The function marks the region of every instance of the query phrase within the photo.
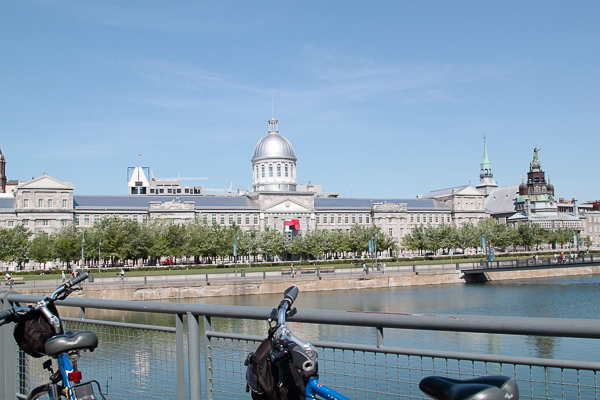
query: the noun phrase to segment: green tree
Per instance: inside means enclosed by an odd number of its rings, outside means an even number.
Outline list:
[[[81,241],[78,229],[75,225],[68,225],[63,227],[52,235],[52,240],[54,244],[53,251],[54,257],[57,258],[63,262],[67,263],[67,267],[70,267],[70,262],[81,258]]]
[[[8,262],[17,262],[19,271],[23,269],[23,262],[28,260],[27,255],[28,257],[29,249],[31,244],[29,240],[32,234],[27,228],[19,224],[12,228],[0,228],[0,260]]]
[[[28,256],[35,261],[40,263],[40,269],[42,264],[44,264],[49,261],[53,259],[52,248],[53,244],[49,236],[46,232],[40,231],[34,237],[31,242],[31,247],[30,245]]]

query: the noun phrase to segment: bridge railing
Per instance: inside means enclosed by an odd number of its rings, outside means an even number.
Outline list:
[[[450,348],[440,350],[397,347],[399,337],[409,332],[438,331],[457,339],[476,340],[477,335],[519,335],[524,335],[543,344],[546,338],[553,343],[561,338],[580,338],[594,340],[588,345],[592,354],[600,338],[600,320],[584,320],[469,316],[415,315],[391,313],[318,310],[301,310],[288,321],[295,333],[316,345],[319,351],[321,381],[352,398],[371,399],[425,399],[417,387],[421,377],[437,374],[461,379],[490,374],[502,374],[516,377],[523,399],[581,399],[598,398],[600,391],[600,362],[590,362],[457,351],[457,344],[450,340]],[[75,331],[92,330],[98,334],[101,346],[93,353],[84,355],[78,363],[85,379],[97,379],[110,399],[250,399],[245,390],[245,368],[242,362],[264,337],[266,332],[265,320],[271,308],[86,299],[72,298],[59,303],[64,314],[79,314],[79,318],[63,318],[67,328]],[[8,326],[3,326],[0,334],[3,356],[0,366],[0,392],[7,398],[23,398],[35,386],[47,381],[48,373],[40,368],[42,360],[29,358],[17,349]],[[17,303],[31,303],[40,298],[5,292],[1,297],[3,310]],[[353,340],[321,340],[351,329]],[[91,308],[101,310],[107,317],[92,319],[84,318]],[[137,321],[128,324],[124,319]]]
[[[575,266],[581,264],[600,263],[600,255],[588,254],[565,253],[563,256],[558,252],[556,256],[548,257],[533,257],[525,259],[490,261],[482,260],[478,262],[465,262],[457,263],[456,268],[458,270],[500,269],[539,268],[548,267]]]

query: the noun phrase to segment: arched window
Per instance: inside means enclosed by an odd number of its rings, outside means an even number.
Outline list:
[[[262,176],[264,179],[265,175],[265,169],[264,165],[260,168],[262,168]]]
[[[277,165],[277,176],[280,177],[281,177],[281,166],[279,165]]]
[[[288,167],[289,166],[285,165],[285,177],[288,177]]]
[[[271,165],[269,165],[269,177],[273,177],[273,166]]]

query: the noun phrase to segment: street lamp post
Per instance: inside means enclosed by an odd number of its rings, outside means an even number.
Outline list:
[[[377,264],[377,244],[378,234],[375,234],[375,239],[373,245],[374,243],[374,249],[375,261]]]
[[[237,240],[239,240],[239,238],[236,233],[236,235],[234,239],[234,244],[233,248],[235,267],[235,277],[237,277]]]
[[[99,260],[98,260],[99,274],[101,271],[101,246],[102,242],[101,241],[101,237],[99,240]]]
[[[250,270],[251,266],[251,236],[249,232],[248,237],[249,241],[248,258],[248,267]]]
[[[85,268],[84,267],[85,262],[84,253],[85,235],[85,231],[83,231],[82,236],[82,243],[81,247],[82,251],[82,260],[81,269]]]

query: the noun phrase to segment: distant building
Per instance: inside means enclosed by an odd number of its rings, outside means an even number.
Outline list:
[[[34,232],[41,231],[49,232],[71,223],[84,228],[91,227],[103,217],[115,215],[140,222],[150,219],[161,219],[180,223],[199,219],[225,226],[238,225],[243,231],[271,229],[286,233],[292,225],[300,232],[320,229],[348,231],[356,224],[367,227],[375,225],[399,243],[405,235],[410,233],[418,226],[450,224],[460,226],[468,222],[476,223],[489,215],[484,206],[485,194],[469,185],[430,192],[415,199],[391,198],[339,198],[338,193],[322,191],[321,185],[302,185],[297,183],[297,160],[292,144],[279,134],[277,120],[270,119],[268,132],[255,146],[252,158],[252,191],[230,192],[211,194],[201,186],[186,186],[181,183],[186,178],[158,179],[145,167],[131,167],[128,171],[127,196],[101,195],[76,195],[72,184],[59,181],[45,174],[28,182],[21,182],[15,187],[14,194],[0,199],[0,226],[9,227],[22,224]],[[483,169],[485,177],[491,177],[491,166]]]

